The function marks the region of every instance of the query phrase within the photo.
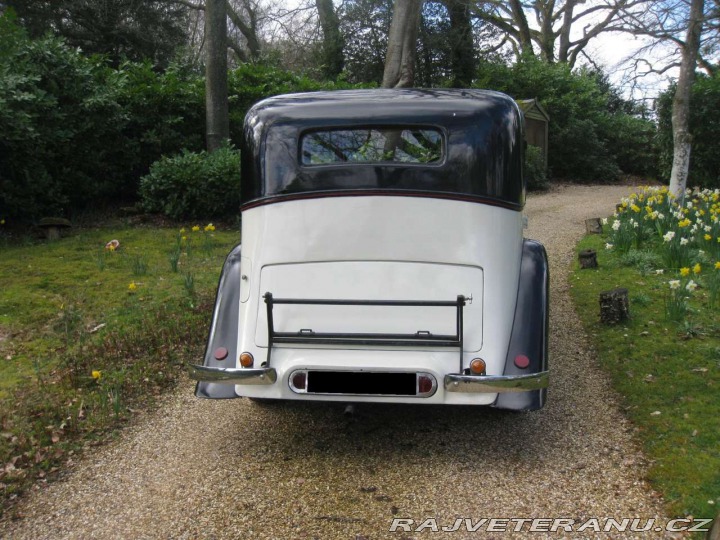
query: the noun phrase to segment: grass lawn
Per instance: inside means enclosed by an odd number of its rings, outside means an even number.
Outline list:
[[[719,272],[705,250],[688,247],[688,265],[692,270],[668,267],[663,256],[669,241],[651,230],[638,249],[632,247],[620,253],[614,245],[606,250],[606,243],[613,243],[612,218],[603,236],[591,235],[579,243],[578,250],[596,249],[600,268],[579,270],[576,262],[570,281],[577,310],[595,346],[601,365],[611,374],[614,385],[623,397],[627,413],[639,429],[646,453],[651,460],[650,479],[666,499],[672,514],[683,517],[714,518],[720,505],[720,308],[711,301],[710,284]],[[629,289],[631,319],[613,327],[599,323],[599,293],[618,287]],[[671,321],[667,309],[674,300],[682,300],[680,316]],[[696,241],[711,241],[699,234]],[[671,281],[681,282],[676,287]]]
[[[240,240],[238,231],[193,230],[189,225],[182,234],[176,229],[141,228],[85,229],[61,240],[24,246],[0,245],[0,389],[0,490],[5,504],[33,482],[43,481],[85,444],[111,433],[175,380],[188,360],[201,361],[219,274],[226,254]],[[107,241],[118,239],[121,247],[114,251],[104,249]]]

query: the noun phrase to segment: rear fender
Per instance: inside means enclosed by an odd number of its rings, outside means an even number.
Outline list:
[[[213,316],[204,357],[204,366],[225,368],[234,367],[237,356],[237,336],[239,312],[241,280],[241,245],[237,244],[228,255],[224,264],[218,285]],[[237,398],[234,385],[214,382],[200,381],[196,385],[195,395],[201,398],[222,399]],[[215,356],[215,351],[221,348],[227,349],[227,356],[219,361]]]
[[[548,367],[549,290],[549,273],[547,255],[542,244],[533,240],[525,239],[523,243],[522,257],[513,327],[504,369],[504,375],[524,375],[546,371]],[[547,389],[524,392],[500,393],[492,406],[496,408],[514,410],[536,410],[542,408],[546,399]],[[530,361],[530,365],[524,369],[518,368],[514,362],[517,355],[526,355]]]

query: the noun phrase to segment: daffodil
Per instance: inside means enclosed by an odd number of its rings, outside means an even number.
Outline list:
[[[129,291],[133,292],[134,291],[137,289],[137,286],[134,281],[130,283],[128,287]]]
[[[181,228],[179,231],[179,232],[181,235],[185,233],[186,232],[185,228]]]
[[[93,370],[91,373],[93,379],[98,380],[102,377],[102,375],[101,371],[97,370]]]
[[[714,265],[714,267],[716,270],[720,270],[720,261],[716,261]]]
[[[704,238],[706,241],[710,241],[712,238],[713,237],[709,234],[705,234],[704,237]]]
[[[690,292],[692,292],[696,289],[698,285],[692,280],[690,280],[687,284],[685,288]]]
[[[694,265],[693,269],[693,273],[697,275],[698,273],[699,275],[701,271],[701,267],[700,263],[698,263]]]
[[[663,234],[663,238],[665,242],[670,242],[675,236],[675,232],[673,231],[668,231],[664,236]]]
[[[196,225],[192,227],[192,231],[195,232],[199,231],[200,229],[199,225]]]
[[[690,273],[690,268],[688,267],[684,267],[680,269],[680,275],[684,277],[689,275]]]
[[[679,288],[680,286],[680,280],[671,280],[667,283],[669,283],[670,289],[674,290]]]
[[[211,223],[209,223],[204,229],[206,232],[215,231],[215,226]]]

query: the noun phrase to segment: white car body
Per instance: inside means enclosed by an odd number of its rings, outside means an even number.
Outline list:
[[[218,291],[218,299],[204,366],[191,366],[191,375],[199,381],[198,396],[294,400],[491,405],[518,410],[542,408],[547,384],[547,265],[541,245],[524,240],[521,204],[510,204],[487,197],[468,197],[412,191],[368,190],[305,192],[256,199],[242,209],[242,244],[229,256]],[[394,378],[410,381],[403,373],[417,377],[417,392],[403,382],[403,391],[393,392]],[[533,326],[530,346],[524,349],[522,331],[522,320]],[[508,393],[525,394],[525,399],[499,402],[498,395]],[[249,114],[246,133],[259,129]],[[482,360],[482,372],[472,372],[474,359]],[[252,134],[260,139],[255,151],[272,138]],[[459,343],[438,337],[455,335]],[[243,366],[240,354],[253,361]],[[263,170],[273,165],[262,161]]]

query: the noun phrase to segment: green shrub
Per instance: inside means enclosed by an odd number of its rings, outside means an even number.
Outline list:
[[[720,187],[720,153],[717,149],[717,142],[720,138],[720,73],[716,73],[711,77],[699,74],[693,86],[691,96],[689,125],[692,141],[688,186],[698,186],[708,188]],[[672,114],[672,102],[676,86],[672,84],[658,99],[658,144],[660,148],[660,176],[667,181],[670,177],[673,157]]]
[[[532,191],[543,190],[549,188],[546,167],[542,148],[532,145],[528,145],[525,151],[525,168],[524,173],[527,184],[527,188]]]
[[[149,173],[140,180],[140,193],[144,210],[151,212],[158,212],[177,220],[215,218],[229,219],[239,213],[240,189],[240,157],[238,152],[229,146],[211,153],[183,151],[180,155],[164,157],[152,165]]]
[[[652,169],[655,158],[655,147],[647,142],[654,138],[653,124],[634,115],[640,112],[621,99],[602,73],[585,69],[572,70],[565,64],[549,64],[533,58],[526,58],[511,66],[495,62],[486,62],[480,66],[475,86],[505,92],[516,99],[537,98],[550,116],[549,130],[548,167],[554,177],[578,181],[606,181],[616,179],[620,173],[644,174]]]
[[[174,65],[161,72],[149,62],[137,63],[125,62],[115,69],[109,68],[102,58],[88,58],[59,38],[50,36],[34,40],[7,14],[0,17],[0,184],[0,216],[12,223],[31,222],[48,215],[74,217],[89,207],[104,204],[134,203],[138,196],[139,180],[161,156],[175,155],[184,150],[198,152],[204,149],[205,109],[204,80],[201,74],[186,67]],[[350,87],[345,83],[321,83],[277,69],[254,65],[244,65],[229,72],[230,139],[235,145],[239,142],[245,113],[250,106],[262,98],[281,93]],[[169,207],[182,206],[180,202],[167,201]],[[173,212],[187,212],[182,208]]]
[[[61,39],[49,36],[33,41],[14,22],[11,15],[0,16],[0,150],[0,214],[14,221],[32,221],[48,214],[71,214],[70,210],[95,200],[117,184],[116,170],[106,166],[116,148],[122,145],[118,130],[124,123],[124,114],[115,99],[114,87],[106,83],[112,72],[98,59],[84,57],[78,50],[68,48]]]
[[[140,177],[148,173],[150,166],[164,155],[174,155],[185,149],[192,151],[201,151],[205,148],[204,131],[205,120],[204,85],[202,76],[180,66],[173,65],[163,72],[158,72],[150,62],[138,63],[125,62],[116,71],[117,99],[126,115],[127,120],[122,127],[123,145],[116,155],[115,167],[123,166],[127,174],[124,184],[124,191],[134,196],[137,192]]]
[[[647,177],[656,177],[658,173],[658,163],[659,151],[657,143],[657,127],[652,121],[627,114],[614,114],[608,117],[608,122],[604,129],[610,135],[607,139],[608,148],[622,172]]]

